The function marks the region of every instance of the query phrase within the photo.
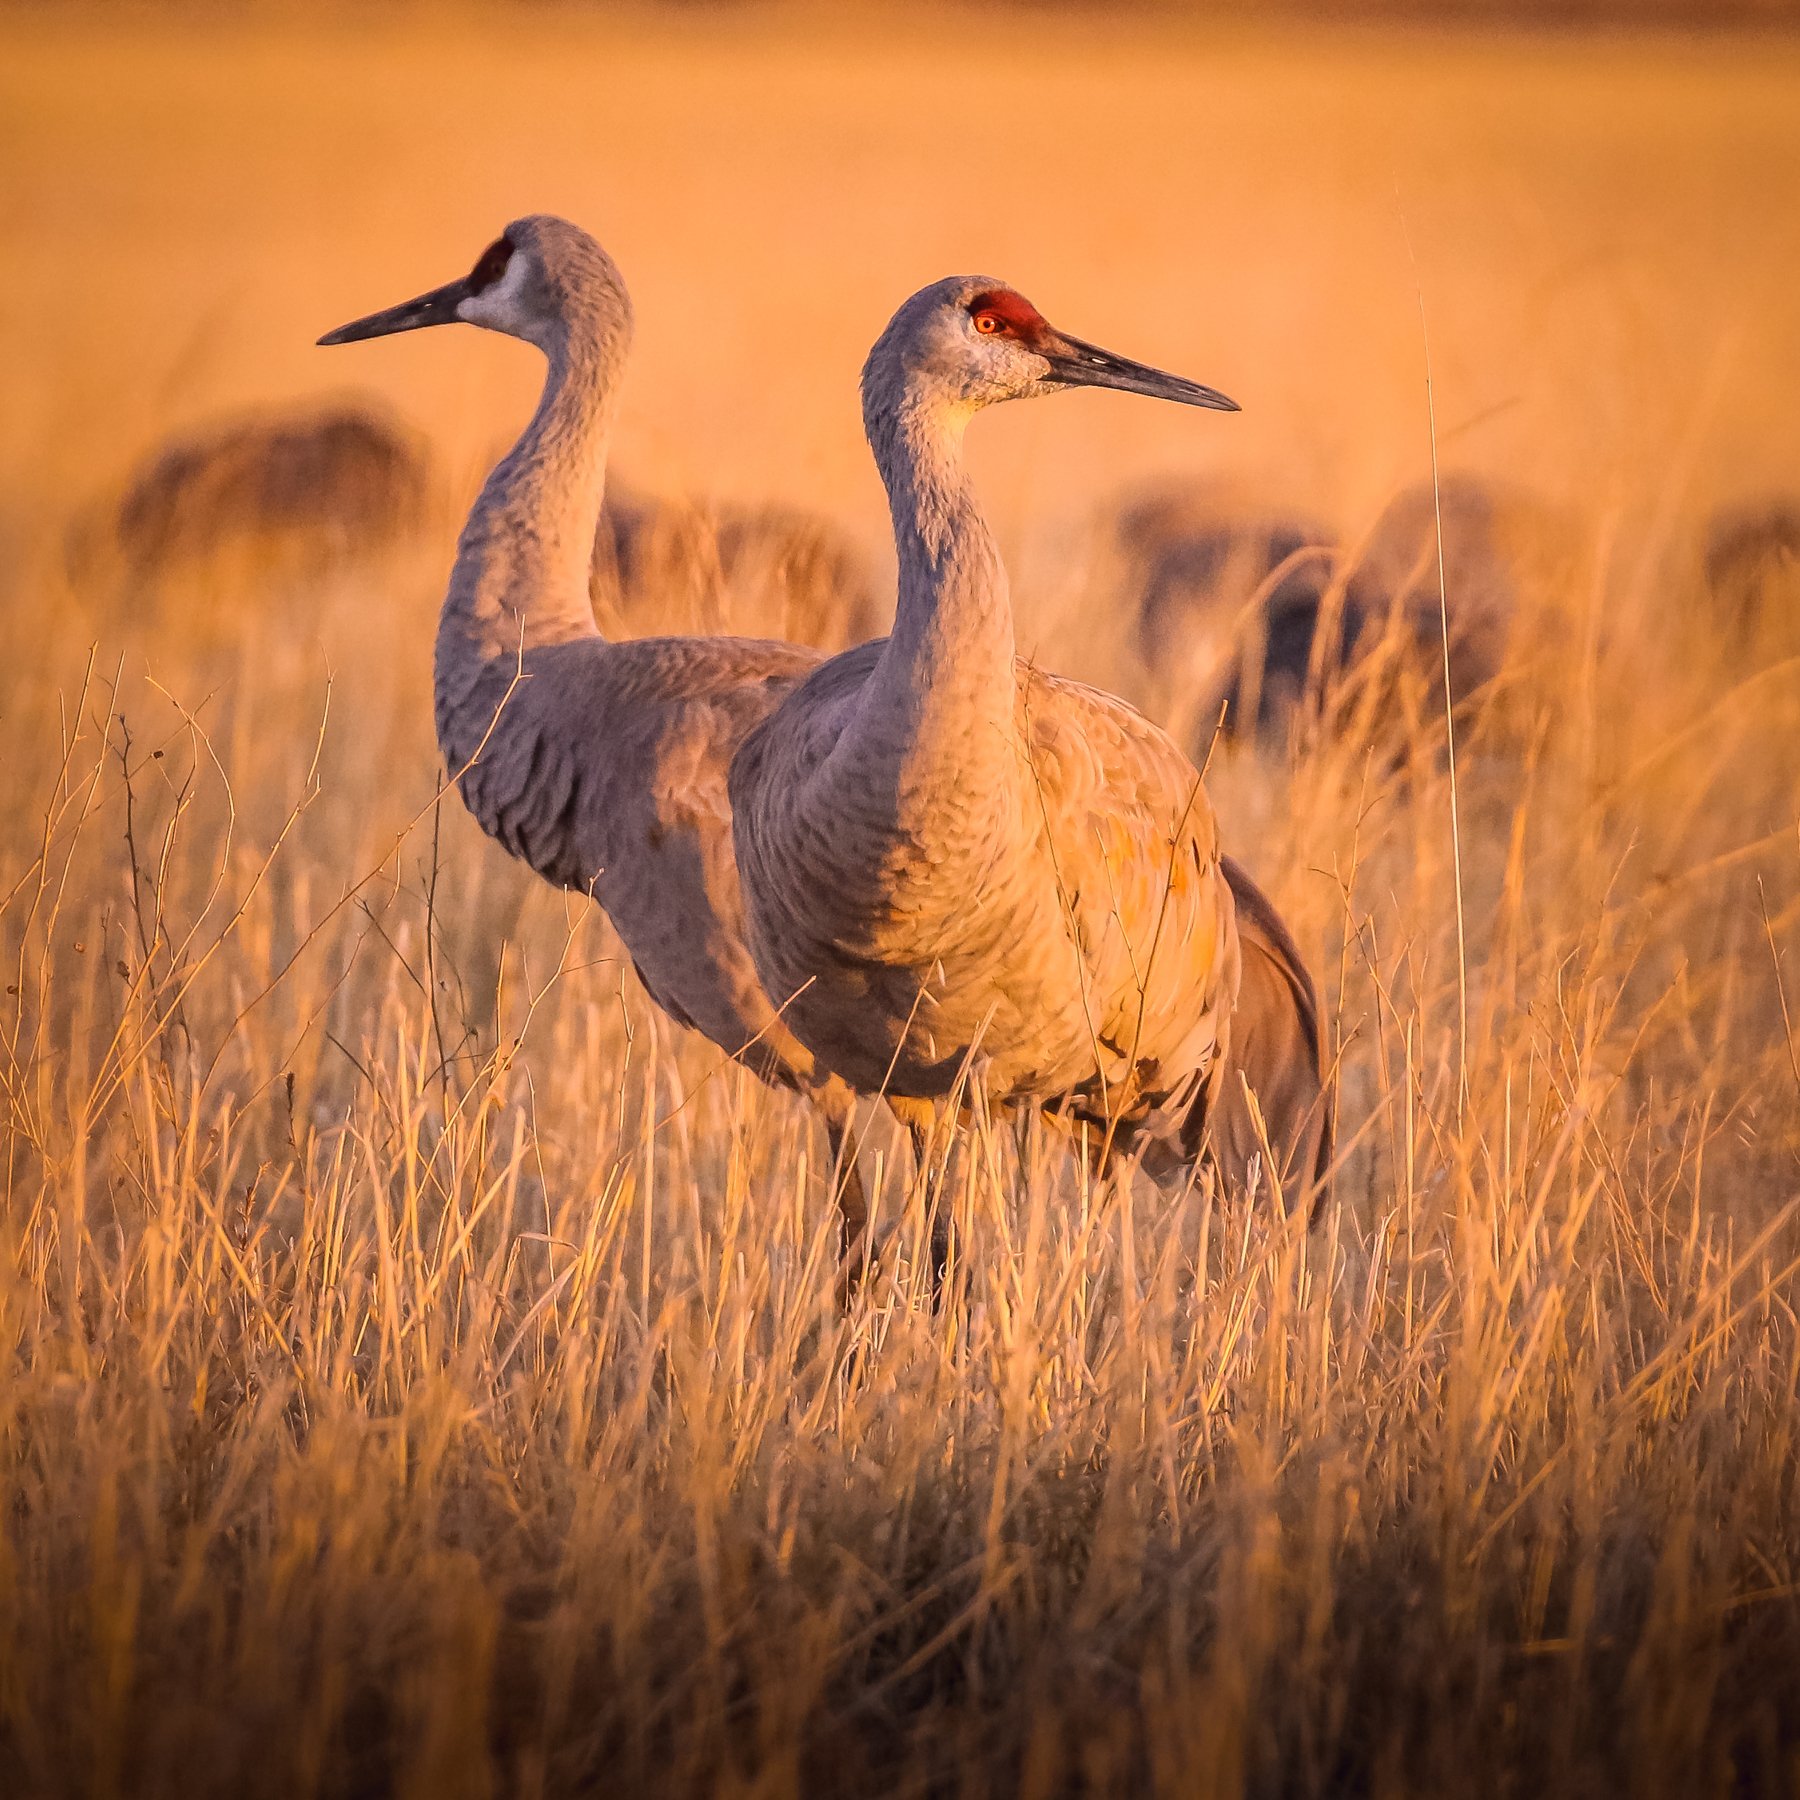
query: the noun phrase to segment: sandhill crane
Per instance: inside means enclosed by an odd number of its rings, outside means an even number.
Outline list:
[[[788,506],[724,504],[667,499],[624,490],[611,478],[595,549],[590,586],[603,630],[610,621],[621,636],[697,631],[773,637],[833,652],[875,636],[881,625],[873,576],[856,544],[828,517]]]
[[[1451,699],[1458,707],[1499,674],[1523,601],[1567,576],[1572,559],[1563,529],[1549,508],[1524,493],[1461,471],[1447,471],[1437,482],[1422,481],[1402,489],[1383,510],[1355,558],[1348,579],[1361,629],[1349,652],[1363,657],[1384,638],[1400,667],[1416,670],[1433,705],[1442,707],[1442,604],[1450,632]]]
[[[273,411],[207,423],[170,438],[132,471],[119,498],[92,507],[71,532],[68,547],[71,575],[84,586],[115,572],[129,583],[134,605],[176,581],[191,591],[194,577],[210,573],[235,590],[229,577],[244,567],[314,579],[345,562],[414,540],[424,522],[432,467],[424,444],[401,423],[361,403],[340,403],[291,411]]]
[[[1729,651],[1734,662],[1754,667],[1800,648],[1800,498],[1781,496],[1723,507],[1709,522],[1704,545],[1704,575],[1712,606],[1707,622],[1710,637]]]
[[[1301,515],[1222,488],[1200,483],[1141,495],[1117,511],[1112,530],[1128,608],[1136,613],[1136,636],[1144,663],[1206,743],[1221,722],[1232,735],[1277,734],[1312,685],[1314,647],[1322,611],[1330,605],[1340,557],[1333,532]]]
[[[1103,1127],[1103,1142],[1175,1140],[1214,1072],[1240,976],[1237,930],[1211,808],[1195,768],[1163,732],[1113,696],[1017,664],[1005,571],[962,464],[963,429],[981,406],[1075,386],[1105,386],[1204,407],[1236,410],[1222,394],[1062,335],[1018,292],[991,278],[942,280],[903,303],[871,352],[861,382],[865,428],[888,490],[900,570],[893,635],[828,659],[747,736],[730,773],[737,851],[756,966],[801,1040],[854,1085],[928,1099],[947,1094],[972,1057],[994,1101],[1052,1104]]]
[[[470,810],[488,834],[556,886],[592,893],[611,918],[652,998],[677,1021],[698,1031],[767,1080],[806,1093],[826,1119],[839,1174],[846,1254],[866,1228],[866,1207],[847,1138],[855,1096],[799,1043],[770,1005],[745,947],[725,769],[738,743],[820,660],[799,646],[734,638],[652,638],[610,643],[598,633],[588,593],[590,559],[602,505],[608,437],[633,326],[629,298],[616,266],[591,236],[562,219],[539,214],[512,222],[463,279],[325,334],[321,344],[342,344],[461,320],[524,340],[543,352],[549,368],[538,408],[516,445],[491,473],[464,526],[437,632],[434,706],[440,747]]]
[[[1443,616],[1450,627],[1450,694],[1458,708],[1495,683],[1527,607],[1578,587],[1579,551],[1555,511],[1526,493],[1458,471],[1400,490],[1360,540],[1206,488],[1166,491],[1135,502],[1120,513],[1115,526],[1146,663],[1183,684],[1183,707],[1207,739],[1223,713],[1229,730],[1283,731],[1296,704],[1320,707],[1333,727],[1367,729],[1430,715],[1443,707]]]

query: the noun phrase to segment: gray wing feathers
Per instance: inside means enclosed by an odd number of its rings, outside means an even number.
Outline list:
[[[537,657],[527,656],[520,680],[480,683],[457,704],[447,697],[440,702],[440,739],[466,805],[480,826],[511,854],[558,887],[587,888],[599,872],[593,845],[581,844],[580,822],[584,795],[584,759],[591,763],[605,745],[585,742],[571,729],[562,668],[554,662],[540,672],[531,667]]]

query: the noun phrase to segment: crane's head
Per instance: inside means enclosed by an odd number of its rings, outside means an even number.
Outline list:
[[[900,307],[870,354],[863,376],[865,408],[882,400],[895,405],[904,389],[951,406],[971,410],[994,403],[1084,386],[1111,388],[1202,407],[1236,411],[1236,403],[1213,389],[1117,355],[1055,329],[1018,290],[990,277],[950,277],[918,292]]]
[[[513,221],[483,253],[466,276],[405,302],[347,323],[317,340],[322,345],[334,345],[463,321],[522,339],[550,353],[580,321],[622,342],[630,336],[631,306],[622,278],[606,251],[584,230],[554,215],[533,215]]]

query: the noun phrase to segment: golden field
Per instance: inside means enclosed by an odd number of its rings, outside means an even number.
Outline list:
[[[1778,42],[1197,31],[1016,14],[575,16],[533,11],[360,26],[0,23],[0,667],[0,1063],[5,1179],[0,1238],[0,1794],[1734,1795],[1800,1791],[1800,592],[1791,565],[1748,622],[1722,618],[1699,552],[1717,510],[1800,489],[1800,49]],[[1006,276],[1065,328],[1224,388],[1237,418],[1097,394],[982,419],[972,457],[1011,561],[1023,649],[1195,728],[1180,681],[1139,666],[1105,512],[1154,482],[1223,486],[1359,533],[1432,459],[1532,493],[1552,520],[1505,672],[1447,749],[1440,715],[1217,751],[1208,776],[1229,842],[1275,893],[1319,970],[1342,1081],[1337,1195],[1313,1233],[1272,1208],[1086,1177],[1042,1129],[982,1117],[944,1173],[968,1255],[955,1305],[935,1313],[904,1269],[838,1316],[823,1139],[810,1118],[656,1016],[592,910],[531,883],[441,795],[429,719],[429,636],[460,507],[529,407],[539,369],[521,346],[467,331],[316,351],[321,330],[460,274],[509,216],[561,210],[601,236],[631,280],[641,322],[615,465],[647,490],[818,508],[878,554],[884,514],[854,404],[860,356],[901,297],[957,268]],[[142,455],[206,420],[342,395],[378,400],[420,431],[433,463],[423,529],[379,554],[308,563],[251,543],[142,583],[73,554]],[[863,1166],[895,1212],[907,1153],[871,1115]]]

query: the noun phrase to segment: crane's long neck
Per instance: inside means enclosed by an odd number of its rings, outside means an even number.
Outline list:
[[[963,464],[963,433],[972,409],[919,392],[907,385],[891,406],[872,395],[865,409],[865,426],[888,492],[899,561],[895,629],[865,692],[865,729],[880,724],[904,738],[909,762],[941,754],[964,761],[1013,732],[1015,699],[1014,632],[1006,572]]]
[[[625,352],[626,331],[601,316],[569,318],[545,347],[548,372],[536,412],[512,450],[493,470],[472,509],[461,538],[439,624],[436,649],[437,715],[441,745],[453,766],[470,756],[493,720],[491,693],[496,677],[510,680],[525,652],[599,635],[589,595],[589,569],[603,498],[607,449]]]

